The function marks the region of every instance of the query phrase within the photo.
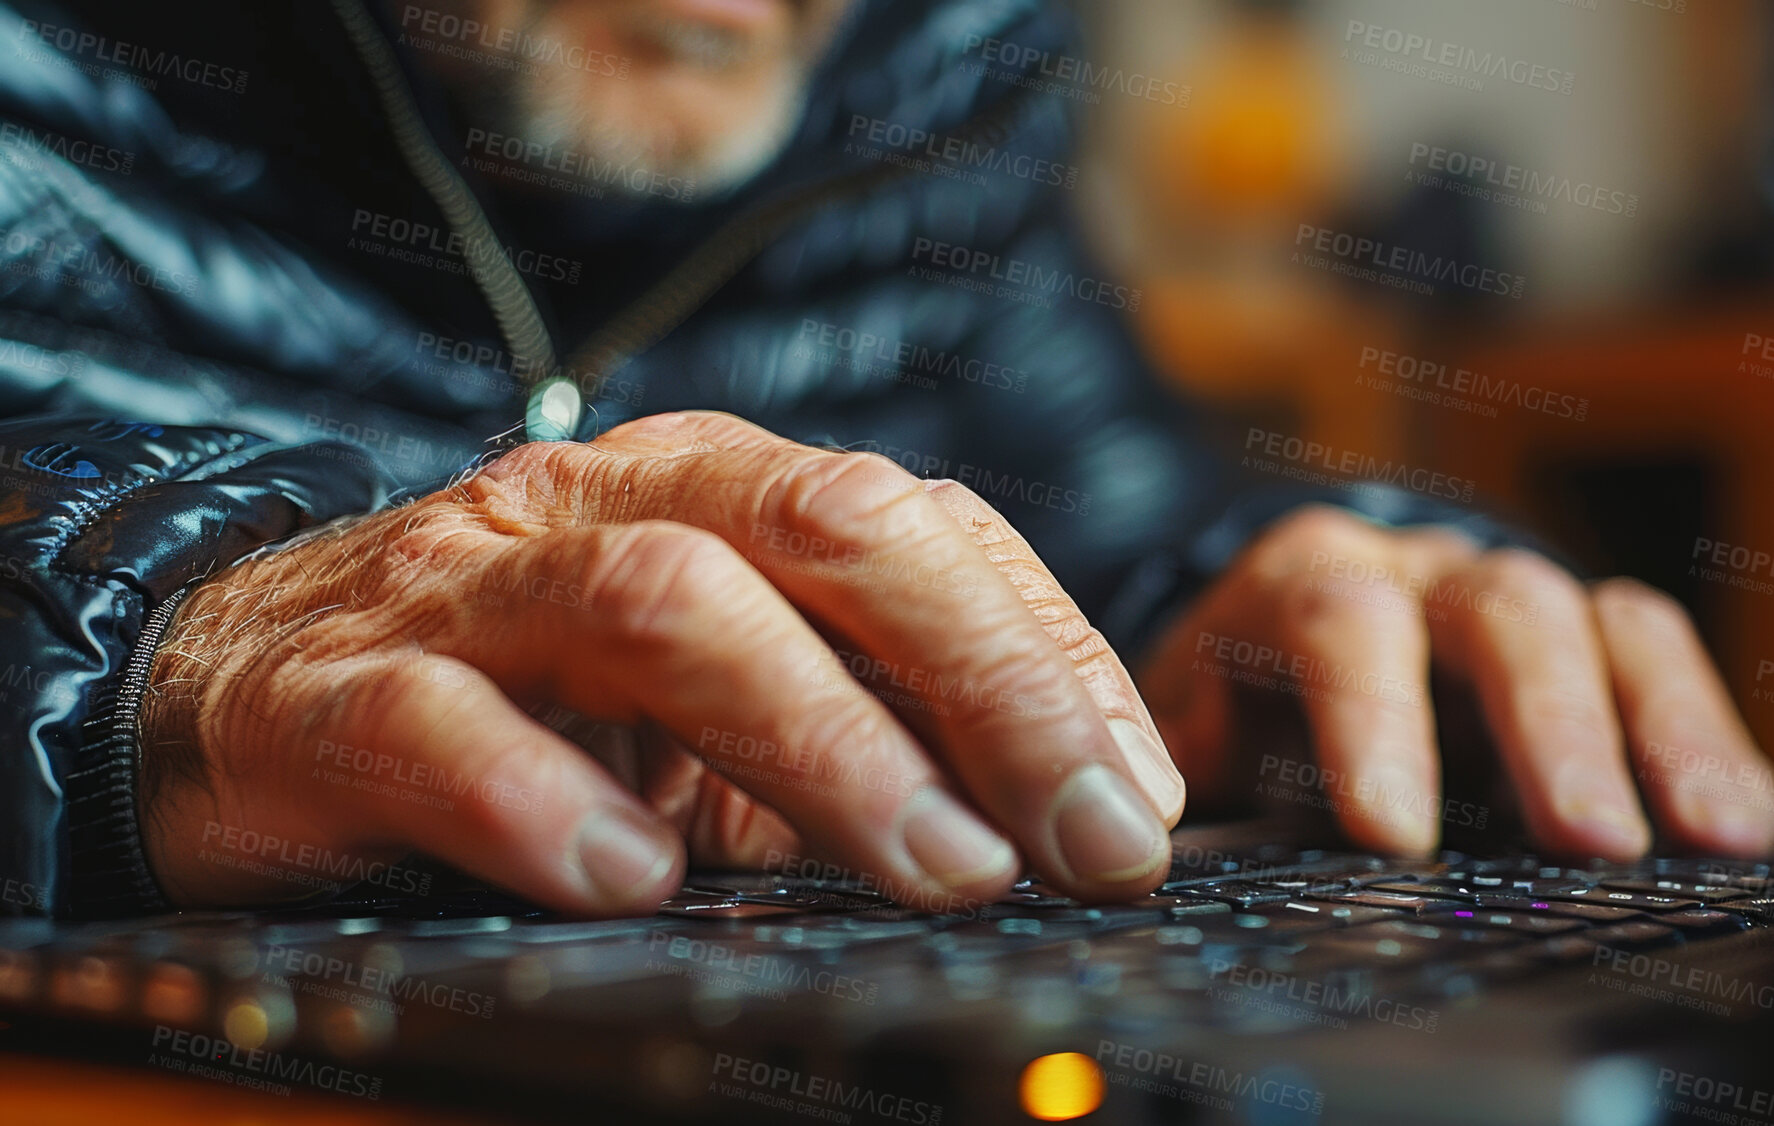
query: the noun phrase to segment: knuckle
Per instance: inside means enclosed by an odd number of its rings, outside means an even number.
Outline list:
[[[1525,730],[1556,730],[1558,725],[1573,725],[1600,736],[1617,737],[1611,714],[1587,693],[1547,688],[1529,693],[1521,703],[1521,715]]]
[[[530,442],[519,446],[505,454],[471,479],[470,483],[477,481],[499,482],[508,479],[552,478],[568,476],[586,462],[586,449],[581,443],[565,442]]]
[[[1276,523],[1272,532],[1276,537],[1311,544],[1338,543],[1350,542],[1370,529],[1360,519],[1337,507],[1323,504],[1309,504],[1288,515]]]
[[[1681,602],[1666,592],[1637,579],[1628,577],[1613,577],[1594,584],[1593,595],[1599,612],[1605,617],[1613,618],[1634,626],[1647,627],[1663,632],[1692,630],[1693,626],[1691,615]]]
[[[599,437],[598,441],[613,440],[625,435],[676,431],[703,414],[712,412],[682,411],[667,411],[643,415],[612,428]]]
[[[510,451],[438,496],[458,503],[451,508],[481,516],[501,515],[532,521],[558,509],[574,512],[603,491],[598,488],[600,475],[607,472],[609,457],[591,445],[574,442],[531,442]]]
[[[778,473],[764,496],[765,523],[775,522],[838,543],[872,548],[934,534],[937,513],[930,511],[920,480],[879,455],[819,453],[795,458]]]
[[[1521,592],[1539,600],[1580,600],[1584,592],[1574,576],[1543,555],[1521,548],[1506,548],[1489,553],[1485,558],[1483,566],[1489,585],[1511,592]]]
[[[586,595],[584,603],[594,619],[625,644],[643,647],[676,644],[693,635],[693,618],[718,599],[730,598],[744,588],[733,550],[715,535],[689,526],[660,521],[646,521],[620,527],[607,535],[586,564],[582,584]]]
[[[675,413],[679,425],[691,427],[705,437],[727,437],[735,439],[756,438],[781,439],[764,428],[736,415],[724,411],[706,410],[688,410]]]
[[[1454,557],[1471,557],[1480,553],[1481,544],[1473,535],[1456,526],[1443,524],[1413,528],[1403,533],[1403,537],[1415,547],[1431,555]]]
[[[604,451],[651,447],[712,450],[741,445],[763,439],[783,441],[759,426],[729,413],[710,410],[680,410],[644,415],[615,427],[595,439],[590,445]]]
[[[852,749],[887,745],[892,737],[891,724],[883,708],[864,692],[854,692],[841,699],[806,707],[785,732],[785,745],[806,752],[784,763],[792,774],[821,780],[838,772],[832,769],[836,760],[855,753]]]
[[[882,453],[875,451],[857,451],[834,454],[833,457],[871,467],[876,477],[880,482],[911,490],[921,490],[932,484],[936,484],[918,476]],[[965,489],[957,483],[945,480],[941,483]]]
[[[1042,716],[1064,717],[1072,708],[1088,705],[1088,696],[1070,662],[1059,661],[1038,649],[1018,646],[1005,648],[982,659],[964,672],[964,687],[972,694],[1002,698],[1025,698],[1032,701]],[[990,708],[968,708],[957,711],[958,717],[992,724],[1003,717]]]
[[[612,428],[606,436],[622,434],[668,434],[680,432],[689,426],[705,431],[757,432],[761,429],[729,413],[710,410],[677,410],[645,415]]]
[[[1330,505],[1315,504],[1305,506],[1274,523],[1260,538],[1257,548],[1257,562],[1268,569],[1279,572],[1291,570],[1298,564],[1303,553],[1317,551],[1354,556],[1374,554],[1376,531],[1347,512]]]
[[[471,575],[473,563],[481,557],[488,541],[476,534],[476,521],[464,513],[440,506],[417,513],[381,546],[382,564],[372,572],[372,585],[377,602],[426,600],[446,604],[452,601],[455,584]]]
[[[1294,582],[1284,586],[1277,596],[1277,606],[1283,626],[1298,639],[1309,643],[1333,638],[1350,632],[1355,623],[1364,617],[1363,609],[1325,584]]]
[[[455,658],[434,654],[421,654],[411,661],[411,675],[429,685],[446,690],[456,690],[468,688],[480,675],[479,670],[468,664]]]
[[[480,607],[491,597],[503,598],[507,591],[499,586],[497,565],[508,561],[498,550],[496,535],[478,528],[472,519],[453,512],[419,519],[379,546],[380,559],[344,591],[346,607],[363,613],[320,623],[327,635],[315,640],[349,652],[350,646],[386,644],[402,637],[422,636],[434,643],[472,635]]]
[[[347,714],[361,716],[366,725],[364,734],[373,745],[381,743],[383,732],[422,722],[424,715],[438,702],[447,703],[461,698],[424,674],[421,668],[424,657],[414,657],[393,662],[358,678],[356,698]]]

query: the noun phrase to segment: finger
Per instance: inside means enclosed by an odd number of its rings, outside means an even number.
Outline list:
[[[333,790],[334,799],[344,801],[357,846],[369,848],[392,843],[413,847],[547,906],[568,912],[600,916],[651,915],[680,885],[684,866],[682,843],[670,827],[587,755],[518,708],[485,674],[463,662],[429,656],[387,667],[347,662],[327,666],[324,675],[331,684],[354,676],[354,688],[336,696],[322,726],[337,736],[319,744],[316,769],[338,768],[357,773],[359,784]]]
[[[1313,549],[1289,548],[1289,558],[1309,560],[1306,568],[1280,580],[1278,633],[1297,682],[1326,792],[1345,832],[1356,842],[1379,851],[1421,856],[1431,853],[1441,837],[1441,773],[1432,700],[1429,693],[1430,637],[1426,619],[1427,578],[1476,555],[1476,547],[1466,537],[1440,528],[1409,532],[1381,531],[1340,512],[1311,512],[1298,517],[1282,536]]]
[[[1221,622],[1236,621],[1223,607],[1238,600],[1238,590],[1251,584],[1234,577],[1227,585],[1216,586],[1183,620],[1163,634],[1140,673],[1140,692],[1155,714],[1162,739],[1187,782],[1193,800],[1230,801],[1230,752],[1233,717],[1231,682],[1223,676],[1211,653]]]
[[[1630,860],[1649,848],[1650,832],[1629,776],[1608,669],[1588,594],[1572,576],[1537,554],[1511,549],[1489,553],[1440,579],[1445,619],[1431,619],[1435,657],[1474,685],[1489,727],[1521,798],[1529,829],[1545,847],[1564,853]]]
[[[1010,581],[1056,645],[1069,658],[1126,757],[1128,768],[1165,826],[1175,826],[1185,803],[1185,784],[1126,668],[1098,629],[1094,629],[1029,544],[999,513],[972,491],[951,480],[929,481],[925,490],[938,501]]]
[[[685,840],[692,866],[747,869],[773,866],[782,856],[806,854],[802,842],[781,815],[732,783],[670,733],[650,723],[637,727],[594,720],[551,704],[539,718],[599,762],[630,791],[636,793]]]
[[[1141,680],[1195,791],[1224,793],[1230,782],[1229,750],[1235,717],[1234,684],[1287,693],[1305,706],[1331,797],[1353,836],[1388,851],[1420,852],[1434,843],[1438,781],[1431,714],[1425,690],[1424,577],[1477,552],[1471,540],[1440,528],[1395,532],[1338,509],[1311,505],[1279,522],[1242,553],[1181,625],[1165,633]],[[1385,779],[1372,776],[1381,766],[1389,769]]]
[[[938,770],[889,710],[850,678],[818,676],[834,659],[828,646],[772,585],[721,539],[686,525],[645,521],[630,524],[561,530],[535,539],[489,563],[471,587],[560,594],[561,601],[514,597],[494,630],[473,618],[428,642],[471,659],[518,693],[556,700],[579,712],[628,724],[653,720],[719,769],[725,778],[781,813],[811,847],[880,881],[897,899],[922,907],[1002,896],[1017,876],[1018,859],[1013,845],[948,791]]]
[[[672,450],[731,442],[732,447],[660,458],[604,455],[588,490],[619,498],[622,516],[692,520],[733,544],[811,620],[867,642],[869,654],[923,685],[914,690],[949,714],[931,708],[931,747],[991,818],[1011,831],[1039,871],[1071,895],[1095,899],[1124,897],[1154,887],[1167,867],[1169,836],[1137,788],[1124,756],[1083,684],[1012,586],[912,476],[882,457],[811,451],[724,416],[655,416],[625,425],[615,444],[665,434]]]
[[[848,637],[865,639],[866,651],[902,675],[913,694],[939,705],[923,715],[927,742],[977,802],[1021,842],[1036,868],[1064,891],[1086,899],[1121,898],[1154,887],[1167,866],[1169,838],[1128,766],[1128,758],[1067,657],[1053,642],[1017,591],[914,478],[884,458],[863,454],[811,454],[799,451],[775,467],[749,508],[764,515],[751,523],[841,546],[843,563],[807,568],[788,540],[784,551],[772,537],[752,547],[753,561],[801,606]],[[883,575],[882,583],[856,583],[859,572]]]
[[[1760,856],[1774,849],[1774,780],[1769,761],[1756,747],[1686,611],[1670,596],[1633,579],[1610,579],[1593,587],[1594,605],[1635,772],[1655,820],[1679,847],[1723,855]]]
[[[1260,663],[1294,679],[1309,726],[1325,792],[1343,828],[1356,843],[1378,852],[1425,856],[1438,843],[1440,776],[1432,710],[1426,689],[1429,658],[1428,633],[1421,618],[1359,601],[1340,579],[1308,585],[1296,576],[1279,592],[1278,652]]]
[[[747,869],[769,867],[780,857],[806,854],[802,841],[782,815],[723,776],[718,768],[727,760],[703,760],[670,733],[648,726],[637,734],[645,745],[639,794],[669,823],[675,826],[686,840],[693,863],[711,867]]]

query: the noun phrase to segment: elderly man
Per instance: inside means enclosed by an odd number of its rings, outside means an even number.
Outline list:
[[[1080,899],[1128,898],[1160,881],[1186,790],[1226,791],[1241,682],[1301,707],[1347,832],[1364,847],[1418,854],[1437,844],[1442,809],[1429,664],[1471,686],[1540,844],[1551,852],[1628,857],[1649,847],[1653,822],[1674,845],[1748,855],[1771,847],[1774,815],[1725,791],[1765,768],[1689,623],[1671,599],[1627,580],[1588,586],[1417,484],[1321,494],[1233,485],[1142,367],[1121,326],[1140,298],[1083,257],[1066,220],[1068,108],[1088,85],[1063,12],[1040,0],[367,0],[128,6],[14,1],[0,10],[0,372],[5,394],[0,642],[15,670],[0,704],[0,857],[10,908],[72,915],[271,902],[380,872],[416,852],[568,913],[650,912],[695,861],[754,865],[774,851],[820,856],[921,907],[999,896],[1027,869]],[[1649,747],[1701,748],[1736,781],[1702,788],[1685,772],[1635,770]],[[1395,599],[1370,599],[1351,566],[1400,576]]]

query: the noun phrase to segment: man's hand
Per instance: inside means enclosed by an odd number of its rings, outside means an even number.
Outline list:
[[[526,445],[449,490],[224,573],[192,592],[155,664],[143,735],[142,823],[150,864],[168,894],[185,906],[266,902],[309,889],[313,875],[347,880],[418,849],[556,909],[588,914],[651,913],[682,879],[686,838],[703,864],[757,865],[769,850],[807,850],[915,906],[940,908],[1002,896],[1027,864],[1070,895],[1099,900],[1141,894],[1163,877],[1184,789],[1125,670],[1023,541],[984,502],[954,483],[922,482],[881,457],[810,450],[725,415],[689,413],[635,420],[590,444]],[[550,706],[637,729],[649,750],[629,783],[535,717]]]
[[[1340,778],[1338,807],[1344,829],[1364,846],[1407,853],[1427,853],[1439,839],[1440,773],[1428,683],[1430,663],[1471,685],[1521,801],[1528,826],[1543,847],[1560,853],[1626,858],[1645,852],[1651,835],[1634,780],[1659,828],[1678,847],[1731,855],[1762,855],[1774,846],[1774,774],[1748,734],[1685,612],[1673,599],[1638,582],[1615,578],[1588,588],[1544,558],[1521,550],[1484,551],[1447,529],[1389,531],[1337,509],[1300,510],[1258,539],[1160,644],[1140,681],[1164,736],[1199,796],[1225,784],[1235,685],[1271,688],[1301,701],[1320,768]]]

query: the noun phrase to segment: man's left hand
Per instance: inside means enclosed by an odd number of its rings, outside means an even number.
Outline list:
[[[1302,704],[1319,769],[1341,780],[1336,807],[1344,830],[1363,847],[1409,854],[1428,853],[1439,839],[1440,765],[1428,682],[1431,664],[1471,686],[1538,844],[1555,853],[1623,859],[1640,855],[1650,846],[1652,820],[1672,847],[1729,855],[1763,855],[1774,847],[1774,774],[1738,714],[1687,613],[1670,596],[1631,579],[1613,578],[1588,586],[1542,556],[1518,549],[1486,551],[1448,528],[1389,530],[1337,509],[1316,506],[1296,512],[1259,537],[1161,640],[1138,682],[1178,765],[1198,798],[1227,784],[1236,684],[1272,689]]]

